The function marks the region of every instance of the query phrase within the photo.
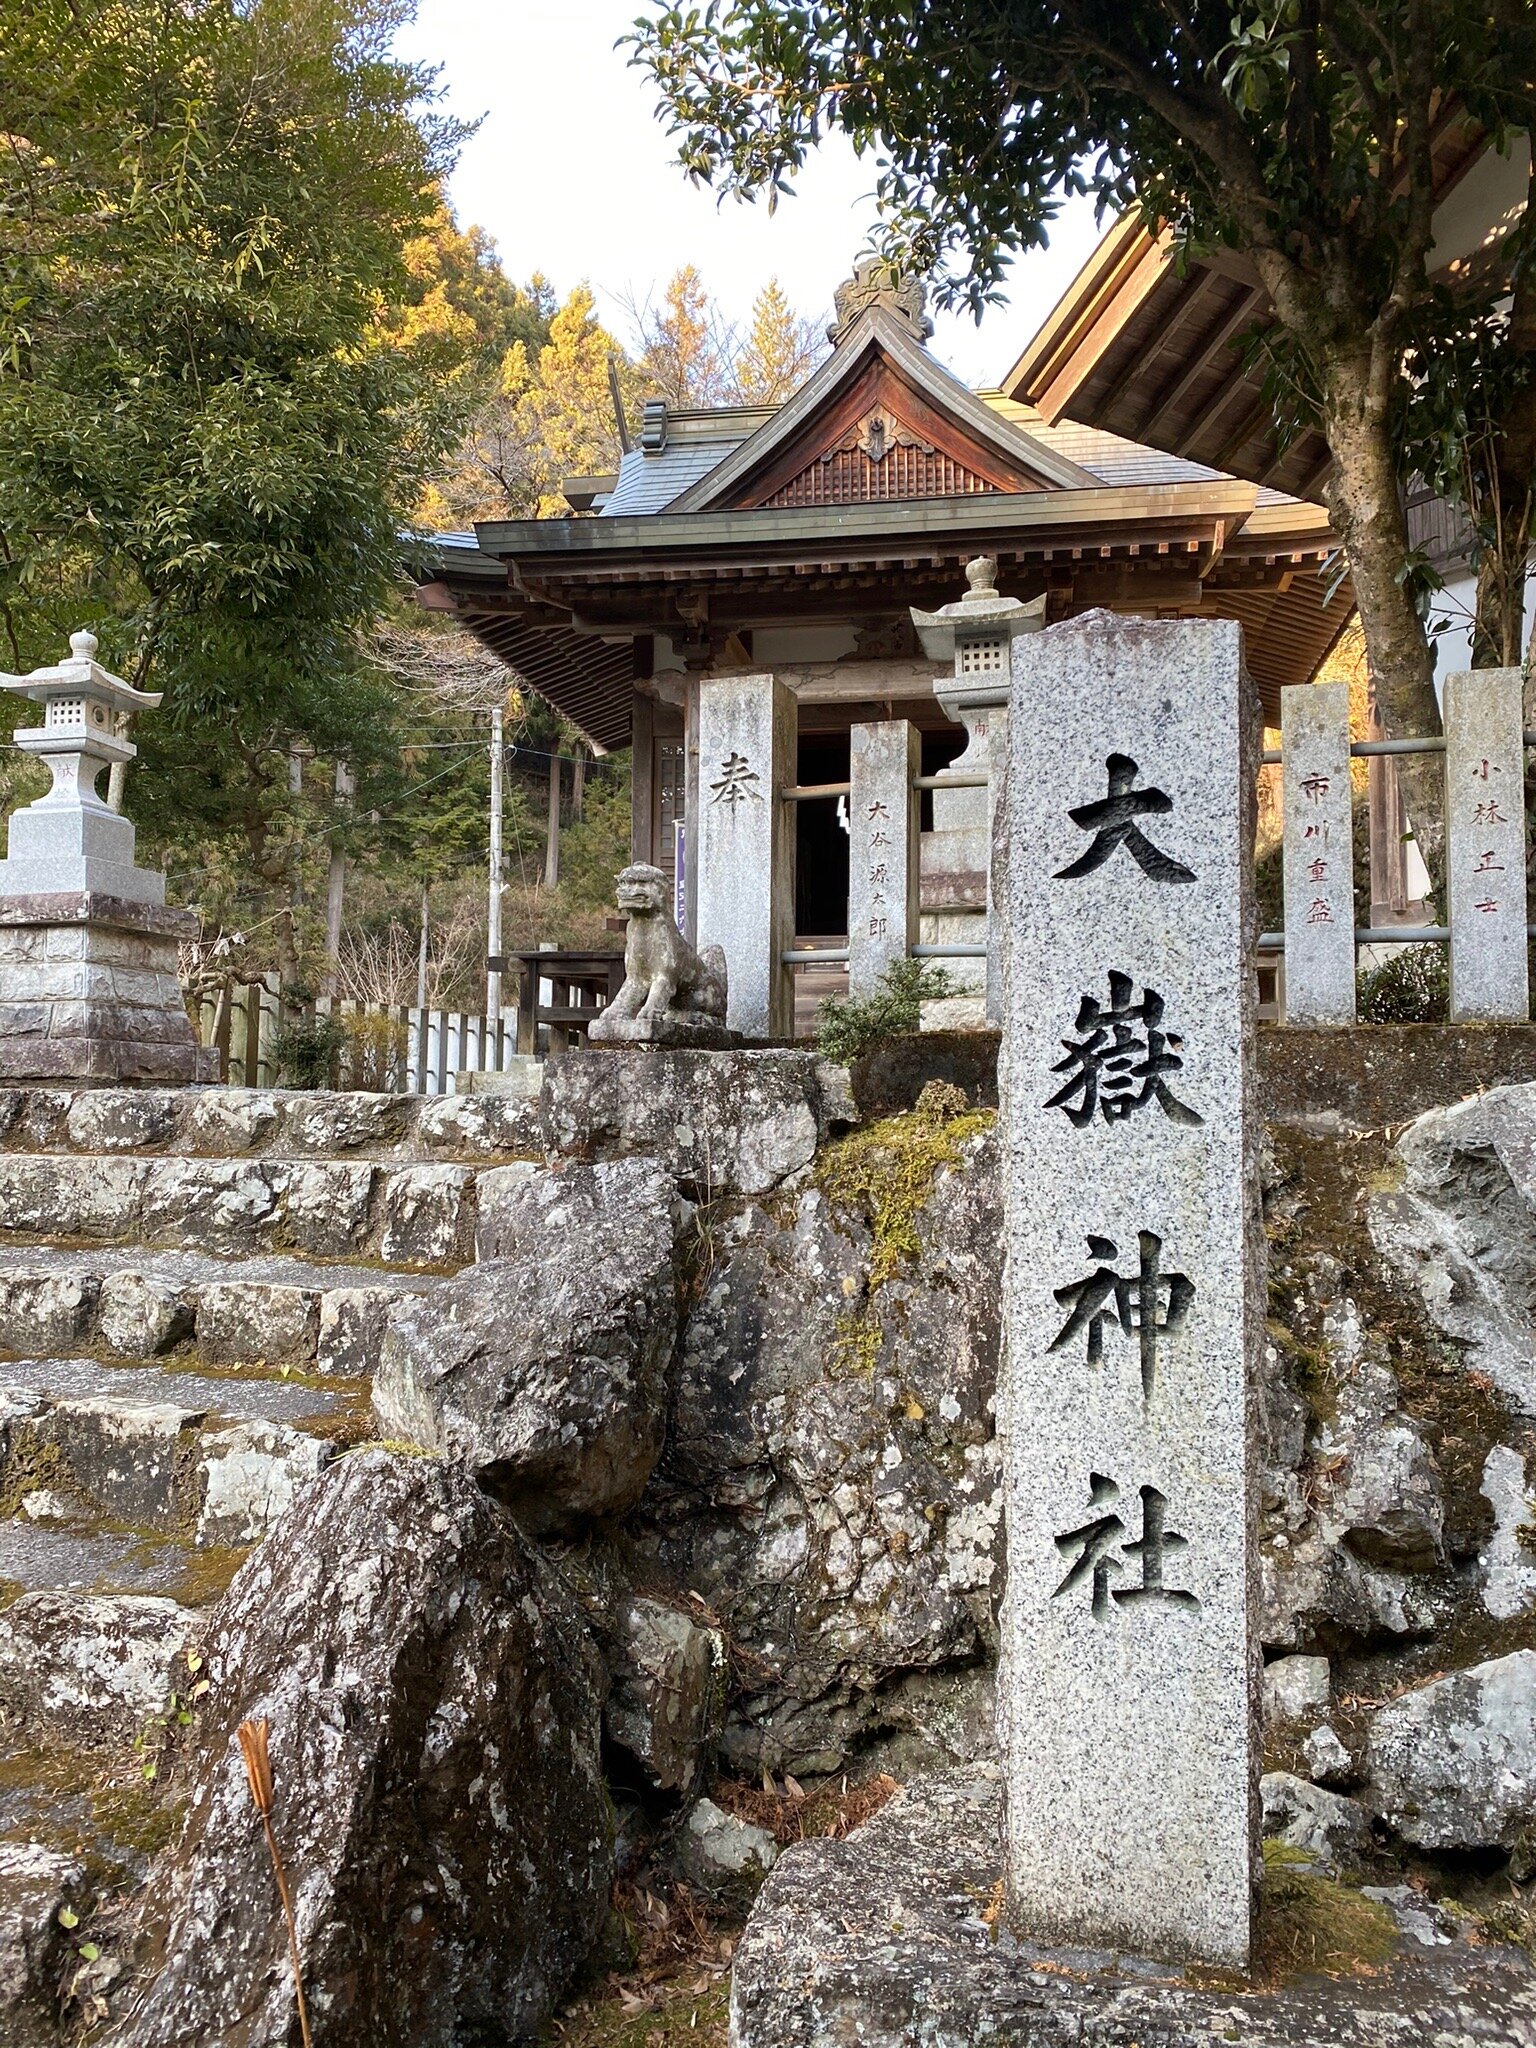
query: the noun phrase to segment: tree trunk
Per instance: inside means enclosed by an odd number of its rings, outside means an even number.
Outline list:
[[[1536,505],[1536,376],[1534,372],[1517,392],[1498,425],[1493,471],[1498,540],[1479,565],[1472,667],[1515,667],[1522,663],[1525,640],[1525,589],[1532,539],[1532,520]],[[1536,360],[1536,259],[1529,259],[1520,267],[1511,302],[1509,330],[1504,344],[1512,361]],[[1536,208],[1536,165],[1534,161],[1526,208]]]
[[[561,775],[561,762],[558,754],[552,751],[549,766],[548,812],[546,855],[543,883],[546,890],[553,890],[559,882]]]
[[[578,741],[575,748],[575,755],[572,766],[571,822],[576,825],[582,822],[583,814],[586,759],[583,747]]]
[[[1519,516],[1520,506],[1511,509],[1502,473],[1499,487],[1504,506],[1503,544],[1485,554],[1478,571],[1475,624],[1472,636],[1471,664],[1474,669],[1520,667],[1524,649],[1524,588],[1530,544],[1530,502],[1527,494],[1523,502],[1523,517]],[[1518,528],[1518,544],[1511,541],[1509,528]]]
[[[1431,645],[1402,573],[1410,551],[1406,520],[1380,379],[1373,376],[1369,348],[1334,361],[1324,399],[1324,427],[1334,463],[1325,491],[1330,518],[1347,555],[1380,717],[1390,738],[1439,735],[1441,728]],[[1400,756],[1400,780],[1412,827],[1432,876],[1438,875],[1443,837],[1444,794],[1442,758],[1436,754]]]
[[[327,892],[324,993],[335,999],[344,909],[347,857],[344,849],[333,836],[329,858]],[[343,811],[355,790],[355,781],[348,762],[337,760],[334,773],[334,788],[338,812]]]

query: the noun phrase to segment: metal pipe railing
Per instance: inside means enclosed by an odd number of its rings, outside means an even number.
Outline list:
[[[1361,758],[1418,754],[1444,753],[1446,745],[1444,736],[1426,736],[1418,738],[1385,739],[1350,743],[1350,756]],[[1260,759],[1264,765],[1283,765],[1283,749],[1264,749]],[[1525,729],[1522,734],[1525,747],[1536,747],[1536,729]]]
[[[842,964],[848,962],[850,950],[847,945],[840,947],[786,950],[780,954],[781,965],[800,966],[816,964]],[[909,957],[920,959],[986,959],[989,949],[983,944],[962,944],[942,945],[913,945]]]

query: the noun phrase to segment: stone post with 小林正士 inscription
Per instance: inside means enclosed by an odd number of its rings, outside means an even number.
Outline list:
[[[1450,1014],[1453,1021],[1527,1021],[1529,996],[1522,672],[1517,669],[1487,669],[1448,674],[1444,687],[1446,794],[1446,875],[1450,933]]]
[[[1003,940],[1004,1367],[999,1405],[1007,1559],[999,1691],[1009,1907],[1020,1932],[1040,1939],[1239,1967],[1247,1962],[1257,1873],[1254,1384],[1262,1325],[1261,1254],[1253,1090],[1253,834],[1259,726],[1235,623],[1138,621],[1097,612],[1013,644],[1004,838],[994,884]]]

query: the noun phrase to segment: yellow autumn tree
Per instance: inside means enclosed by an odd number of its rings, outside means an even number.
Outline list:
[[[497,391],[479,414],[457,464],[440,486],[444,524],[467,524],[478,518],[557,517],[570,512],[561,488],[568,477],[616,472],[621,452],[608,375],[609,358],[614,359],[627,411],[636,407],[639,386],[634,371],[613,336],[598,322],[592,290],[581,284],[570,295],[551,319],[547,343],[535,349],[519,339],[508,349],[501,364]]]
[[[640,368],[646,389],[677,409],[700,408],[730,402],[732,391],[731,361],[734,337],[722,325],[697,269],[690,264],[678,269],[665,288],[660,308],[629,306],[642,342]]]
[[[746,405],[782,404],[817,366],[828,345],[810,321],[796,315],[778,279],[770,278],[754,300],[751,323],[736,353],[733,368],[736,402]]]

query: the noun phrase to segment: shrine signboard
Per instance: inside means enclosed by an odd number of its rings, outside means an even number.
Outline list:
[[[1240,1966],[1247,1961],[1257,1871],[1254,1586],[1254,1383],[1262,1304],[1252,1068],[1252,837],[1258,734],[1235,623],[1139,621],[1098,613],[1014,643],[1007,753],[1007,835],[995,912],[1004,922],[1005,1372],[1000,1401],[1007,1551],[999,1721],[1005,1759],[1009,1906],[1021,1931],[1043,1939]]]

